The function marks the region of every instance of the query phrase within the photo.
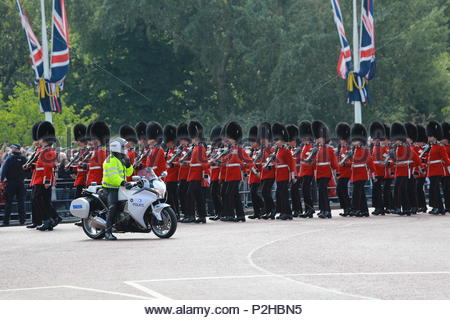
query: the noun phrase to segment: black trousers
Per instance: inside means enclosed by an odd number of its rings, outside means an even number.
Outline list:
[[[34,185],[32,188],[31,198],[32,216],[32,223],[36,225],[38,225],[42,224],[42,212],[38,209],[39,195],[39,190],[38,185]]]
[[[282,214],[284,214],[291,215],[292,213],[289,203],[289,194],[288,192],[289,182],[290,181],[287,180],[283,181],[278,181],[277,184],[276,191],[277,207],[277,211],[278,211]]]
[[[178,182],[174,181],[169,181],[171,182],[166,182],[167,190],[167,202],[172,208],[175,212],[178,218],[179,218],[179,207],[178,188]]]
[[[260,185],[260,183],[252,183],[254,184],[250,184],[250,192],[252,201],[252,205],[254,210],[254,214],[258,216],[261,215],[261,212],[264,208],[264,202],[258,192]]]
[[[221,186],[220,182],[218,180],[211,182],[211,196],[214,208],[215,214],[216,215],[220,217],[222,216],[222,202],[221,191]]]
[[[201,182],[203,181],[198,180],[195,180],[188,182],[187,197],[192,200],[188,202],[188,214],[187,216],[191,217],[195,217],[195,212],[197,212],[198,218],[202,219],[206,217],[206,209],[204,195],[202,191]]]
[[[349,194],[348,187],[349,178],[339,178],[337,182],[336,190],[337,194],[340,204],[341,209],[348,209],[351,207]]]
[[[392,190],[392,185],[393,179],[384,179],[383,182],[383,197],[384,207],[387,209],[392,209],[394,208],[394,204]]]
[[[408,193],[407,195],[408,189],[408,177],[404,176],[400,176],[402,177],[397,177],[395,178],[394,187],[394,205],[396,209],[402,209],[403,211],[408,210],[410,209],[409,198]]]
[[[416,183],[416,179],[413,177],[412,177],[408,179],[407,184],[407,192],[409,199],[409,206],[412,208],[417,208],[418,206],[418,201],[416,191],[417,190]]]
[[[80,185],[76,186],[75,193],[75,197],[73,198],[77,199],[75,198],[80,198],[82,195],[82,190],[86,187],[83,185]]]
[[[211,196],[211,191],[209,186],[202,186],[203,197],[204,197],[206,211],[208,216],[212,216],[214,215],[214,211]]]
[[[181,210],[181,213],[186,216],[188,213],[188,207],[189,201],[187,196],[188,184],[186,180],[180,180],[178,188],[179,197],[179,201]]]
[[[366,181],[367,180],[358,180],[360,181],[355,181],[353,182],[352,203],[352,209],[364,212],[368,212],[367,200],[365,194],[364,188]]]
[[[120,208],[118,199],[118,195],[119,189],[111,188],[104,188],[104,191],[105,189],[107,193],[108,207],[108,211],[106,221],[107,232],[111,231],[111,227],[112,227],[118,214],[119,214]]]
[[[444,193],[445,209],[450,210],[450,176],[447,176],[442,178],[443,191]]]
[[[274,183],[274,179],[265,179],[263,180],[262,181],[262,195],[264,202],[264,209],[265,213],[270,213],[275,207],[275,205],[272,196],[272,188]]]
[[[312,186],[313,176],[304,176],[300,178],[301,180],[301,187],[305,204],[305,211],[308,210],[314,210],[314,205],[312,195]]]
[[[292,208],[293,211],[303,212],[301,200],[300,191],[301,182],[298,178],[296,182],[291,184],[290,195],[291,196]]]
[[[429,203],[432,208],[444,209],[443,208],[443,204],[441,196],[440,187],[440,185],[442,178],[441,176],[432,176],[434,177],[429,177],[430,181],[429,199]]]
[[[33,197],[33,201],[35,208],[34,207],[36,214],[33,218],[33,223],[40,224],[45,220],[52,218],[56,218],[57,216],[56,210],[54,208],[51,201],[51,195],[52,189],[51,187],[47,188],[42,184],[33,186],[36,187],[33,189],[34,193]],[[34,211],[33,214],[34,216]]]
[[[11,211],[12,203],[15,197],[16,198],[19,217],[20,222],[23,223],[25,220],[25,216],[24,203],[26,191],[23,181],[8,181],[6,185],[5,192],[5,209],[4,222],[9,222]]]
[[[225,212],[230,216],[233,217],[235,216],[239,218],[244,217],[244,212],[242,203],[241,198],[239,192],[239,185],[240,181],[229,181],[227,183],[226,190],[225,195],[226,193],[226,200],[224,203]]]
[[[425,208],[427,207],[425,194],[424,187],[425,182],[425,178],[416,178],[416,188],[418,207],[421,208]]]
[[[230,212],[230,207],[231,206],[227,205],[228,200],[227,195],[227,191],[228,185],[229,183],[225,181],[221,181],[220,186],[220,194],[222,202],[222,211],[221,216],[226,217],[228,217],[233,215],[235,214]]]
[[[376,179],[378,181],[374,181],[372,187],[372,206],[377,210],[383,210],[384,206],[383,195],[383,188],[384,180],[382,176],[377,176]]]
[[[316,179],[318,188],[319,198],[319,207],[320,211],[329,212],[331,212],[328,195],[328,184],[330,180],[330,178],[324,177],[322,178]]]

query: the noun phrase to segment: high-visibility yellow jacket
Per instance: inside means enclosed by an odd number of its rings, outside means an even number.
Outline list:
[[[102,186],[106,188],[114,188],[116,189],[120,187],[121,183],[125,180],[127,176],[130,176],[133,172],[133,168],[131,165],[126,169],[125,165],[116,157],[110,154],[103,163],[103,173]]]

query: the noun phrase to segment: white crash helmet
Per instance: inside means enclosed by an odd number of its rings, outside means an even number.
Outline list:
[[[114,152],[124,154],[126,154],[125,146],[127,142],[125,139],[118,137],[120,138],[116,138],[111,141],[109,146],[110,148],[110,152]]]

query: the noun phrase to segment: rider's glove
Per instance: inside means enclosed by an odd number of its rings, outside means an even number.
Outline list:
[[[133,184],[124,180],[123,182],[122,180],[121,186],[123,186],[128,190],[132,188],[133,186]]]

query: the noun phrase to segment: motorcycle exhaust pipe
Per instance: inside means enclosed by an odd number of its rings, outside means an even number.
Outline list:
[[[96,228],[97,229],[106,229],[106,221],[100,217],[95,217],[91,219],[91,223],[92,227]]]

